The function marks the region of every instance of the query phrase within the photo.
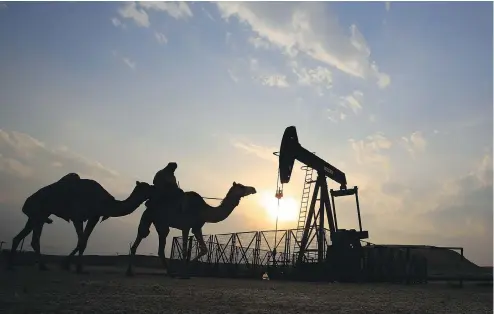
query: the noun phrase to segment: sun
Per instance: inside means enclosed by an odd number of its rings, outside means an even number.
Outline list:
[[[299,214],[298,202],[294,198],[289,196],[285,196],[281,198],[279,204],[279,209],[278,206],[278,199],[274,195],[274,193],[264,192],[260,199],[260,204],[266,211],[271,218],[275,220],[278,215],[278,221],[297,221]]]

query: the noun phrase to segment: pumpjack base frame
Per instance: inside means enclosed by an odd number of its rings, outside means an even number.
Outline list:
[[[190,276],[207,277],[250,278],[261,280],[263,274],[267,271],[271,279],[304,281],[373,282],[391,282],[408,284],[413,283],[426,283],[429,277],[428,272],[428,262],[422,251],[432,248],[425,246],[396,246],[375,245],[361,241],[360,254],[352,257],[354,262],[339,266],[331,245],[327,245],[323,262],[318,263],[317,252],[310,252],[313,258],[301,264],[296,264],[296,258],[292,250],[297,229],[277,230],[279,242],[273,247],[273,241],[275,230],[246,232],[203,236],[210,252],[197,261],[189,264]],[[170,273],[181,266],[181,237],[174,237],[172,241],[172,252],[170,258]],[[189,236],[188,258],[192,259],[201,251],[195,237]],[[276,251],[276,263],[272,263],[273,258],[272,251]],[[444,250],[452,248],[434,248],[438,250]],[[329,230],[326,230],[327,238],[329,238]],[[346,254],[351,254],[357,251],[350,251]],[[340,250],[336,255],[341,255]],[[461,272],[460,268],[457,273]]]
[[[317,249],[318,253],[318,262],[321,263],[325,260],[325,251],[333,251],[332,261],[341,260],[340,262],[331,264],[333,269],[341,265],[355,264],[350,260],[344,260],[358,258],[361,247],[359,242],[369,237],[368,231],[362,230],[362,226],[358,196],[358,186],[350,189],[329,190],[329,194],[325,175],[318,171],[318,175],[316,180],[310,205],[302,237],[297,259],[297,264],[301,266],[306,261],[305,256],[308,249],[307,244],[314,230],[316,231],[316,238],[318,245]],[[336,213],[335,198],[343,196],[351,196],[355,195],[359,226],[359,230],[351,229],[338,229],[338,223]],[[329,228],[331,245],[326,248],[322,233],[320,232],[325,228],[319,228],[319,226],[324,226],[326,222],[325,215]],[[357,252],[350,254],[345,253],[351,249]],[[317,201],[319,201],[318,209],[316,206]],[[338,273],[341,271],[335,270],[334,273]]]

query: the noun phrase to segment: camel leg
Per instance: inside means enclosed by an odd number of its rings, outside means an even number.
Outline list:
[[[36,260],[38,264],[38,268],[43,271],[48,269],[44,263],[41,255],[40,248],[40,241],[42,230],[44,225],[43,220],[39,220],[34,222],[32,239],[31,244],[32,247],[35,252]]]
[[[198,260],[203,256],[207,254],[208,252],[207,246],[203,238],[202,229],[200,228],[194,229],[193,227],[192,231],[194,235],[200,246],[200,250],[199,254],[190,262],[194,262]]]
[[[62,269],[69,271],[70,269],[72,259],[74,255],[78,252],[79,248],[78,244],[79,244],[83,235],[83,222],[81,221],[73,221],[73,224],[75,228],[77,234],[78,242],[75,249],[63,260],[62,265]]]
[[[150,227],[153,222],[153,211],[147,208],[142,215],[139,223],[137,235],[135,240],[130,249],[129,256],[128,267],[126,273],[127,276],[131,276],[134,274],[132,269],[133,265],[133,260],[136,253],[137,249],[140,244],[142,240],[148,236],[150,232]]]
[[[190,228],[184,228],[182,231],[182,264],[181,279],[189,279],[188,270],[188,250],[187,245]]]
[[[79,241],[78,246],[78,252],[77,267],[76,272],[80,274],[84,273],[83,272],[83,265],[82,260],[84,252],[86,248],[89,237],[99,220],[99,217],[95,217],[97,218],[93,218],[89,219],[86,225],[84,230],[83,235],[81,238],[82,241]]]
[[[158,255],[163,266],[166,271],[167,275],[168,273],[168,264],[166,260],[165,252],[166,242],[167,237],[170,231],[170,227],[158,228],[155,224],[155,227],[159,237],[158,254]]]
[[[28,220],[25,225],[23,229],[13,238],[12,243],[11,249],[7,258],[7,269],[12,270],[13,270],[14,266],[14,259],[19,243],[26,237],[30,234],[33,229],[32,226],[32,221],[29,217]]]
[[[126,273],[127,276],[132,276],[134,275],[132,267],[133,267],[133,259],[136,253],[137,249],[141,242],[143,238],[138,231],[138,233],[135,240],[130,249],[129,255],[128,266]]]

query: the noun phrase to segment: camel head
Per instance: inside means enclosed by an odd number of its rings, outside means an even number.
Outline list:
[[[150,198],[154,192],[154,186],[149,184],[145,182],[136,181],[136,186],[127,200],[131,201],[132,203],[136,205],[134,209],[135,209],[142,204],[142,203]],[[101,223],[111,217],[109,216],[102,216]]]
[[[239,199],[246,196],[253,194],[256,194],[256,189],[253,187],[244,185],[239,183],[233,182],[232,186],[229,191],[229,195],[238,197]]]
[[[131,195],[135,200],[141,204],[152,196],[152,194],[154,191],[154,186],[151,185],[145,182],[136,181],[136,185]]]

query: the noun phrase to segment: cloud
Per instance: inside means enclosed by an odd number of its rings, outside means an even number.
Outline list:
[[[292,61],[290,64],[292,68],[292,72],[296,75],[298,84],[302,86],[311,86],[316,87],[317,92],[320,96],[324,95],[323,89],[330,89],[333,83],[331,71],[326,67],[319,66],[312,68],[303,67],[299,66],[296,61]]]
[[[477,162],[473,170],[468,175],[475,178],[477,183],[478,183],[479,187],[487,187],[493,185],[493,162],[491,153],[486,153],[481,159],[481,160]]]
[[[232,141],[232,145],[236,148],[242,150],[247,153],[252,154],[262,159],[272,162],[277,162],[277,158],[273,155],[273,152],[278,151],[278,149],[273,147],[266,147],[250,143],[246,143],[239,141]]]
[[[402,137],[401,142],[401,143],[405,148],[414,158],[416,157],[418,153],[424,153],[426,149],[427,145],[427,141],[426,140],[420,131],[416,131],[409,136],[411,137]]]
[[[284,88],[289,87],[286,76],[282,75],[270,75],[266,76],[261,76],[257,78],[261,83],[262,85],[272,87]]]
[[[352,94],[346,96],[340,97],[340,105],[347,108],[351,109],[355,114],[358,114],[362,109],[363,92],[356,90],[352,92]]]
[[[119,13],[121,17],[133,20],[136,24],[137,26],[144,27],[149,27],[150,25],[149,17],[145,10],[141,9],[142,8],[137,8],[136,2],[128,2],[118,9],[118,13]]]
[[[168,41],[167,37],[162,33],[158,32],[156,32],[154,33],[155,39],[156,39],[158,43],[162,44],[166,44]]]
[[[385,9],[388,13],[390,11],[391,7],[391,2],[387,1],[386,3],[385,1]]]
[[[15,159],[7,157],[2,157],[4,156],[0,154],[0,171],[9,173],[13,175],[16,175],[22,178],[26,178],[31,176],[33,172],[33,170],[19,161]]]
[[[176,19],[185,19],[193,16],[193,14],[186,2],[180,2],[158,1],[145,1],[143,2],[139,2],[139,6],[146,10],[150,10],[166,12],[167,14]]]
[[[248,42],[253,45],[256,49],[262,48],[265,49],[269,49],[270,47],[270,46],[269,42],[260,37],[256,37],[252,36],[250,38],[249,36]]]
[[[383,166],[386,170],[390,164],[390,160],[388,156],[383,154],[383,151],[389,150],[393,145],[391,141],[381,132],[376,133],[368,136],[362,140],[358,140],[350,139],[349,141],[353,150],[355,154],[356,161],[360,164],[379,164]]]
[[[350,182],[359,186],[359,196],[362,213],[362,218],[365,230],[370,230],[370,241],[376,243],[423,244],[442,246],[464,246],[469,259],[487,265],[492,263],[492,188],[493,176],[491,151],[487,153],[475,162],[471,170],[461,175],[455,174],[447,180],[436,181],[428,180],[418,182],[408,181],[398,172],[387,170],[400,161],[393,159],[389,153],[395,144],[380,131],[359,140],[350,140],[357,165],[353,165],[350,157],[345,157],[349,164],[339,163],[335,164],[345,172]],[[356,228],[356,224],[354,199],[344,198],[337,201],[339,228]],[[231,142],[234,147],[256,157],[276,163],[276,158],[271,153],[277,149],[265,147],[246,141],[237,141]],[[287,184],[286,189],[294,188],[288,195],[298,195],[299,187]],[[488,249],[475,250],[479,243]]]
[[[127,66],[133,70],[135,69],[136,65],[137,64],[128,58],[127,57],[123,57],[122,60]]]
[[[240,80],[239,79],[236,75],[235,76],[232,70],[230,69],[227,70],[227,71],[231,79],[236,83]]]
[[[201,7],[201,10],[211,21],[216,22],[216,18],[215,20],[214,17],[203,7]]]
[[[290,86],[289,82],[286,75],[282,74],[274,68],[270,66],[261,65],[258,59],[252,58],[239,58],[234,60],[228,70],[230,76],[236,83],[242,75],[239,75],[239,73],[247,73],[251,79],[258,82],[264,86],[280,88],[286,88]]]
[[[428,192],[436,194],[436,201],[429,203],[429,209],[420,211],[415,219],[429,226],[433,231],[432,235],[441,235],[444,239],[445,245],[465,246],[468,257],[473,253],[476,260],[483,260],[485,265],[492,265],[493,199],[492,179],[493,175],[492,157],[490,153],[483,156],[468,173],[454,177],[443,184],[441,188]],[[482,247],[482,250],[475,250],[474,247]]]
[[[119,195],[128,194],[132,187],[132,180],[121,176],[118,172],[107,167],[96,161],[91,160],[72,151],[66,147],[52,147],[38,140],[27,134],[14,131],[8,131],[0,129],[0,202],[16,204],[22,202],[22,198],[27,197],[26,193],[33,193],[42,186],[50,184],[70,172],[78,172],[82,177],[95,179],[105,187]]]
[[[125,28],[127,26],[121,22],[118,18],[114,17],[110,19],[112,20],[111,21],[114,26],[117,27]]]
[[[112,55],[116,58],[120,60],[130,68],[133,70],[135,69],[136,65],[136,63],[129,58],[124,56],[121,56],[119,52],[117,50],[113,50],[112,53]]]
[[[386,87],[390,82],[389,76],[379,70],[378,65],[370,59],[370,50],[364,38],[355,25],[350,26],[349,35],[340,26],[336,17],[327,10],[325,4],[312,2],[283,4],[275,3],[229,2],[217,2],[216,4],[223,19],[229,21],[233,16],[241,22],[249,26],[256,36],[267,41],[274,47],[278,48],[287,55],[292,57],[302,53],[317,61],[336,68],[344,73],[357,77],[376,80],[380,87]]]
[[[345,120],[347,116],[345,113],[329,108],[325,111],[327,111],[328,118],[331,122],[338,123],[341,119],[341,121]]]

